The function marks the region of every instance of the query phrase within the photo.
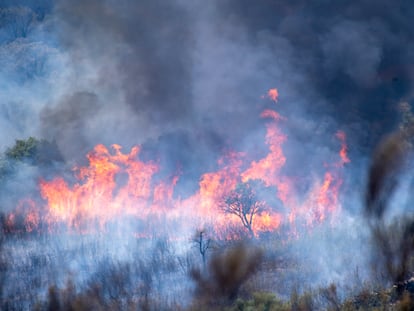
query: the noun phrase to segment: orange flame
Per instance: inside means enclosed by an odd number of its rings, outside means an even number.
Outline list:
[[[341,144],[341,149],[339,153],[342,161],[341,162],[342,165],[350,162],[350,159],[348,158],[347,151],[346,139],[346,135],[343,131],[339,131],[336,133],[336,137],[340,140]]]
[[[267,97],[272,100],[272,101],[277,102],[279,95],[278,90],[276,88],[272,88],[270,89],[269,89],[266,95],[266,96]],[[261,96],[264,98],[265,96]]]
[[[266,132],[265,142],[270,150],[262,159],[251,160],[246,153],[233,151],[228,152],[218,160],[218,170],[211,172],[207,172],[200,177],[198,191],[186,199],[174,198],[174,190],[179,180],[179,174],[160,181],[154,181],[154,175],[160,170],[155,162],[144,162],[139,159],[140,147],[134,146],[129,153],[123,153],[120,145],[112,145],[110,150],[103,145],[98,145],[87,155],[88,165],[74,169],[76,181],[71,185],[60,176],[50,181],[40,180],[40,196],[45,200],[44,213],[40,213],[40,209],[32,200],[24,201],[25,227],[27,231],[34,231],[43,220],[51,227],[56,223],[63,223],[84,232],[88,222],[97,223],[101,229],[108,222],[125,215],[148,220],[146,225],[151,226],[159,219],[178,219],[191,221],[195,228],[211,225],[219,236],[226,237],[238,236],[232,228],[241,228],[240,219],[234,214],[225,213],[221,207],[225,198],[240,184],[252,180],[259,180],[273,191],[271,195],[280,200],[286,213],[267,203],[267,208],[257,213],[252,224],[252,230],[256,236],[263,232],[277,230],[284,221],[293,224],[297,218],[304,219],[311,226],[326,220],[330,215],[340,210],[339,191],[342,183],[341,170],[345,163],[350,163],[347,153],[346,134],[340,130],[335,134],[341,144],[338,163],[330,165],[321,180],[316,179],[308,192],[298,197],[294,178],[282,174],[282,169],[287,160],[282,147],[288,140],[281,128],[281,124],[288,121],[275,111],[268,109],[262,112],[261,117],[266,119]],[[278,89],[270,89],[266,95],[275,102],[278,98]],[[11,214],[7,221],[11,224],[16,221],[16,214]],[[18,206],[16,213],[24,208]],[[136,233],[138,237],[143,233]]]
[[[279,198],[285,203],[287,203],[290,189],[289,185],[280,178],[279,172],[286,162],[286,158],[283,153],[282,144],[287,140],[287,136],[281,132],[276,122],[271,122],[266,125],[267,127],[266,142],[269,146],[270,151],[266,157],[258,161],[253,161],[248,169],[241,174],[243,183],[249,180],[260,179],[268,186],[276,186],[279,194]],[[268,117],[276,121],[283,120],[277,112],[270,110],[265,110],[261,116],[264,117]]]
[[[50,221],[61,221],[78,228],[82,225],[82,220],[97,219],[101,225],[120,214],[139,214],[138,210],[132,207],[141,204],[145,205],[151,194],[151,177],[158,169],[154,163],[144,163],[136,159],[140,148],[134,147],[129,154],[123,154],[119,145],[113,145],[114,155],[104,146],[99,144],[87,156],[90,166],[78,168],[76,176],[79,181],[70,187],[62,178],[57,178],[49,182],[41,179],[40,186],[41,196],[48,202],[49,216]],[[120,172],[126,173],[127,183],[118,190],[115,177]]]

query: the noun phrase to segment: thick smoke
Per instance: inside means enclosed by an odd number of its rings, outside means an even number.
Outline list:
[[[161,1],[60,1],[45,11],[47,15],[30,26],[28,37],[60,51],[60,66],[45,67],[46,77],[41,86],[48,88],[54,79],[59,85],[47,89],[50,94],[41,103],[12,94],[7,102],[22,100],[34,110],[27,122],[36,128],[30,128],[25,124],[15,131],[15,136],[33,132],[57,141],[67,158],[82,157],[86,149],[98,143],[120,143],[126,147],[171,136],[183,138],[189,149],[199,151],[198,162],[210,162],[210,156],[225,148],[248,149],[256,138],[254,133],[262,134],[262,122],[258,116],[267,103],[259,98],[269,87],[278,87],[281,95],[279,110],[290,120],[285,125],[292,142],[296,140],[305,148],[296,148],[290,153],[306,152],[328,141],[337,129],[345,130],[350,138],[351,151],[357,156],[367,154],[380,136],[394,127],[397,116],[395,105],[401,98],[410,98],[410,68],[409,27],[410,15],[409,4],[392,5],[342,2],[313,4],[302,1],[287,4],[277,1],[213,1],[208,3],[180,1],[165,2]],[[96,98],[89,104],[76,104],[77,95],[87,93]],[[175,144],[166,144],[167,151],[177,155]],[[49,61],[58,58],[48,51]],[[39,58],[31,49],[26,54]],[[25,73],[33,71],[24,63]],[[40,12],[41,4],[31,6]],[[2,48],[13,48],[8,42]],[[14,60],[8,60],[9,69]],[[336,148],[332,142],[327,148]],[[72,117],[59,117],[67,113]]]
[[[99,98],[99,105],[93,109],[96,121],[89,134],[95,139],[106,143],[141,144],[147,139],[156,137],[181,125],[186,126],[194,114],[192,106],[191,50],[193,50],[190,17],[185,8],[173,3],[146,1],[134,3],[123,2],[81,1],[62,1],[56,8],[56,22],[58,26],[58,34],[64,48],[69,51],[71,69],[81,82],[76,86],[68,84],[67,96],[72,97],[75,92],[84,91],[94,94]],[[58,136],[53,125],[51,126],[46,122],[43,129],[47,133]],[[89,123],[89,114],[79,117],[84,119],[83,123]],[[77,137],[85,137],[85,132],[80,128]],[[66,112],[57,110],[55,116]],[[68,105],[63,102],[62,107]]]
[[[205,1],[178,0],[168,1],[88,0],[28,1],[0,1],[0,146],[3,151],[17,139],[32,135],[55,141],[67,162],[78,161],[97,144],[120,144],[127,151],[134,145],[142,145],[140,157],[145,160],[157,160],[160,164],[162,177],[181,173],[175,195],[183,197],[197,189],[200,174],[215,169],[217,160],[226,150],[246,151],[253,159],[262,157],[268,150],[264,144],[265,126],[260,114],[266,108],[276,109],[285,119],[280,123],[288,139],[284,146],[287,162],[283,169],[284,175],[305,179],[323,173],[324,162],[332,163],[341,145],[334,135],[339,130],[346,132],[351,161],[346,169],[344,203],[347,218],[343,226],[358,227],[360,186],[364,181],[363,174],[372,148],[383,135],[395,128],[399,118],[397,105],[402,99],[411,103],[414,53],[411,27],[414,13],[414,5],[409,1],[319,1],[221,0]],[[330,251],[309,252],[310,262],[326,267],[333,255]],[[342,260],[334,261],[319,279],[332,279],[332,271],[341,275]],[[19,186],[30,175],[30,189],[34,188],[34,172],[21,170],[17,179]],[[262,97],[272,87],[278,88],[280,96],[277,103]],[[352,243],[360,243],[356,235],[341,241],[344,250]],[[336,242],[323,240],[314,249],[327,249]],[[7,191],[16,187],[12,182]]]
[[[256,2],[234,1],[200,3],[149,1],[134,3],[127,1],[62,1],[57,4],[53,15],[55,28],[61,47],[69,56],[68,69],[71,73],[59,105],[53,107],[56,111],[42,114],[42,133],[59,141],[62,136],[61,147],[69,157],[76,156],[76,146],[83,152],[84,141],[112,143],[116,142],[128,146],[172,135],[193,142],[187,147],[192,150],[221,150],[226,147],[247,148],[255,138],[253,134],[262,128],[259,114],[265,104],[259,97],[270,87],[278,86],[281,96],[281,103],[278,110],[288,116],[287,129],[292,141],[311,142],[306,148],[296,148],[290,153],[296,153],[300,149],[306,153],[327,141],[338,128],[344,130],[349,134],[351,150],[357,156],[368,153],[379,137],[394,127],[397,116],[396,103],[402,98],[410,96],[410,48],[401,42],[409,42],[409,30],[405,25],[410,19],[409,10],[402,4],[389,9],[364,3],[352,4],[345,2],[315,5],[299,1],[293,4],[263,1]],[[56,129],[55,122],[46,120],[48,115],[65,114],[70,101],[78,92],[88,92],[97,96],[99,104],[93,110],[94,116],[79,114],[80,124],[93,124],[86,132],[82,126],[72,135],[70,145],[65,130]],[[167,143],[167,153],[177,146]],[[198,160],[202,162],[207,161],[200,151]],[[72,126],[63,122],[60,127]]]

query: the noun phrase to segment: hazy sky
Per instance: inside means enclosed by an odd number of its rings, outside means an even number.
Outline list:
[[[394,128],[398,120],[397,103],[402,100],[411,100],[414,53],[411,26],[414,15],[414,4],[409,1],[331,1],[310,1],[228,0],[224,1],[154,0],[131,1],[111,0],[26,1],[0,1],[2,27],[0,31],[0,146],[3,150],[13,144],[14,140],[32,135],[56,141],[67,159],[80,158],[97,143],[118,143],[128,148],[136,144],[144,144],[144,157],[157,157],[173,167],[179,163],[197,176],[201,167],[211,167],[225,148],[261,152],[264,139],[264,121],[258,116],[264,108],[274,108],[287,118],[283,126],[290,140],[285,149],[293,166],[306,155],[310,162],[338,150],[335,132],[342,129],[347,135],[352,159],[369,154],[381,135]],[[278,87],[280,97],[278,104],[261,98],[269,88]]]

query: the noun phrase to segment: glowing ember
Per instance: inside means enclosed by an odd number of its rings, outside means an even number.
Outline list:
[[[340,156],[342,161],[341,160],[341,164],[349,163],[350,161],[347,155],[346,134],[342,131],[338,131],[336,134],[336,137],[340,140],[341,144]]]
[[[277,89],[276,88],[272,88],[270,89],[269,89],[266,95],[266,97],[267,97],[275,102],[279,99],[278,98],[279,94]],[[265,97],[264,95],[263,98]]]

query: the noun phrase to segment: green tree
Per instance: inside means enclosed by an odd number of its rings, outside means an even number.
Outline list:
[[[45,165],[50,164],[53,162],[60,162],[64,160],[55,142],[50,142],[46,140],[42,139],[37,139],[33,137],[29,137],[28,139],[24,140],[16,140],[15,145],[12,147],[7,149],[5,153],[6,160],[13,161],[26,161],[30,162],[35,165]]]
[[[3,179],[14,174],[18,164],[24,162],[34,166],[43,167],[49,167],[56,163],[60,163],[64,161],[63,157],[58,148],[56,142],[50,142],[46,140],[29,137],[28,139],[22,140],[16,140],[14,145],[6,150],[0,157],[0,179]]]
[[[30,137],[26,140],[16,140],[15,145],[12,147],[7,149],[5,153],[6,157],[9,159],[14,160],[18,160],[20,161],[26,159],[34,158],[37,152],[38,144],[39,146],[40,141],[33,137]]]

